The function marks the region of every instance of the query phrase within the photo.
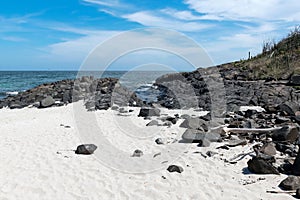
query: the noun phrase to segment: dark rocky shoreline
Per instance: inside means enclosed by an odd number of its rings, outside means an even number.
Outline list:
[[[300,85],[300,83],[294,81],[300,78],[297,76],[293,76],[288,80],[273,81],[265,80],[249,80],[245,77],[233,76],[234,72],[228,69],[227,70],[216,67],[204,69],[199,69],[193,72],[187,73],[186,72],[182,73],[166,75],[157,79],[155,84],[162,93],[159,99],[158,103],[170,109],[189,108],[197,107],[202,108],[205,110],[211,110],[212,100],[218,101],[218,95],[224,93],[221,97],[223,101],[217,103],[217,107],[226,107],[226,111],[237,111],[240,106],[260,106],[268,110],[286,102],[291,102],[299,104],[300,100],[300,91],[294,88]],[[191,96],[195,99],[188,100]]]
[[[108,78],[96,79],[92,77],[84,77],[73,80],[64,80],[51,83],[47,83],[18,94],[14,96],[10,96],[0,100],[0,108],[7,107],[11,109],[18,109],[30,106],[41,108],[45,108],[55,106],[61,106],[81,100],[84,100],[86,108],[91,111],[96,110],[108,109],[113,104],[121,105],[140,106],[144,105],[142,101],[132,92],[123,87],[118,83],[118,79],[112,78]]]

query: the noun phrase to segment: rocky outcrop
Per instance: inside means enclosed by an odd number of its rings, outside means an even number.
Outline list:
[[[114,104],[123,106],[127,105],[136,106],[142,106],[143,102],[137,97],[135,93],[130,91],[123,87],[118,83],[118,79],[112,78],[95,79],[94,77],[83,77],[73,80],[64,80],[52,83],[44,84],[37,87],[18,94],[19,95],[8,97],[4,99],[0,100],[0,108],[7,107],[12,109],[19,108],[23,108],[29,106],[34,106],[40,108],[44,108],[54,106],[61,106],[69,103],[76,102],[80,100],[84,100],[85,105],[88,110],[98,110],[107,109]]]
[[[238,107],[251,105],[256,106],[261,106],[268,111],[273,111],[275,107],[279,106],[287,112],[292,112],[295,110],[295,106],[290,107],[291,104],[300,103],[300,92],[289,85],[288,80],[284,81],[279,81],[257,80],[253,81],[247,77],[240,74],[230,76],[231,73],[235,73],[229,68],[224,68],[220,67],[214,67],[201,69],[188,73],[180,73],[165,75],[157,79],[155,84],[156,84],[161,92],[161,94],[158,98],[158,103],[165,107],[173,109],[178,108],[202,108],[205,110],[220,110],[220,112],[229,111],[234,111],[238,110]]]

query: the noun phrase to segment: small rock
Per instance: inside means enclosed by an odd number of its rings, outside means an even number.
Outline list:
[[[142,151],[137,149],[138,150],[135,150],[132,156],[133,157],[139,157],[143,156],[143,152]]]
[[[14,103],[10,104],[9,108],[12,109],[19,109],[24,108],[24,106],[18,103]]]
[[[128,111],[124,108],[120,108],[119,111],[119,113],[128,113]]]
[[[212,157],[217,154],[219,154],[217,152],[209,151],[207,151],[206,154],[207,156]]]
[[[190,115],[186,114],[183,114],[183,116],[182,114],[180,118],[183,119],[187,119],[191,118]]]
[[[40,108],[45,108],[50,107],[55,104],[55,100],[50,96],[48,96],[40,102]]]
[[[249,109],[245,111],[244,117],[247,118],[252,118],[253,115],[257,114],[257,111],[255,110],[251,110]]]
[[[143,117],[156,116],[160,116],[160,110],[157,108],[141,108],[139,113],[138,117]]]
[[[271,142],[272,143],[267,143],[262,146],[259,150],[261,153],[271,156],[275,156],[276,154],[276,146],[275,144]]]
[[[36,102],[32,104],[34,107],[39,108],[40,106],[40,102]]]
[[[206,140],[208,139],[205,139],[198,141],[199,142],[197,146],[200,147],[209,147],[210,145],[210,141]]]
[[[168,121],[164,123],[163,126],[166,126],[171,127],[172,126],[172,122]]]
[[[166,119],[168,121],[172,123],[172,124],[176,124],[177,122],[177,118],[168,116]]]
[[[172,173],[173,172],[182,173],[183,172],[183,168],[179,166],[175,165],[170,165],[167,169],[168,171]]]
[[[211,121],[212,117],[211,119],[211,114],[209,113],[203,116],[200,116],[200,120],[201,119],[205,121]]]
[[[164,142],[162,138],[158,138],[155,140],[156,144],[160,145],[164,144]]]
[[[115,110],[115,111],[119,109],[119,107],[117,106],[113,106],[112,105],[111,110]]]
[[[295,190],[299,188],[300,188],[300,177],[296,176],[288,176],[287,178],[282,181],[279,185],[280,188],[284,190]]]
[[[157,126],[159,124],[157,120],[153,120],[151,121],[147,124],[145,125],[148,126]]]
[[[97,146],[93,144],[82,144],[84,145],[79,145],[76,150],[75,153],[78,154],[89,155],[94,153],[94,152],[97,148]]]
[[[289,84],[294,85],[300,85],[300,75],[293,75],[290,77]]]

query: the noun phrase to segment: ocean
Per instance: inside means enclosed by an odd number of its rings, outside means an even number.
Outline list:
[[[109,77],[116,78],[120,79],[120,83],[124,86],[131,90],[136,92],[137,96],[143,100],[148,102],[155,101],[159,93],[152,85],[155,79],[165,74],[171,73],[173,72],[161,71],[116,71],[94,72],[82,72],[78,73],[77,71],[0,71],[0,99],[5,97],[9,95],[15,95],[20,92],[25,91],[32,88],[45,83],[49,83],[66,79],[74,79],[81,76],[93,76],[97,78],[102,78]]]

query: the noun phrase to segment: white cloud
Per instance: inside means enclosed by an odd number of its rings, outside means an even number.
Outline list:
[[[187,10],[183,10],[181,11],[174,9],[170,8],[166,8],[159,11],[161,12],[177,19],[188,21],[201,20],[219,20],[222,18],[212,15],[194,15],[191,11]]]
[[[115,0],[105,1],[107,0],[82,0],[85,2],[94,4],[102,6],[106,6],[110,7],[117,6],[119,5],[119,1]]]
[[[139,23],[145,26],[156,27],[162,27],[181,31],[185,31],[189,32],[196,31],[200,31],[211,27],[212,25],[202,23],[198,22],[187,22],[170,18],[165,17],[157,15],[149,11],[141,11],[132,14],[128,14],[121,16],[124,18],[130,21]]]
[[[130,49],[135,49],[139,51],[134,56],[128,57],[128,59],[123,60],[127,66],[133,66],[137,63],[147,64],[147,63],[153,56],[154,60],[151,62],[160,62],[169,63],[172,65],[177,65],[173,61],[175,56],[160,56],[158,60],[158,55],[167,55],[161,52],[167,49],[168,52],[179,52],[179,55],[185,58],[196,60],[202,64],[201,66],[210,66],[211,64],[209,58],[202,55],[206,55],[193,40],[191,40],[179,33],[174,31],[166,31],[163,29],[139,29],[132,31],[123,33],[112,31],[86,31],[90,33],[77,39],[73,39],[53,44],[41,50],[46,53],[40,58],[44,60],[54,61],[62,65],[68,65],[78,66],[83,63],[86,57],[92,52],[92,59],[84,65],[91,69],[98,69],[98,66],[106,66],[105,61],[112,59],[117,55],[122,56],[121,52],[126,52]],[[160,53],[154,54],[149,54],[149,49],[155,48]],[[99,51],[98,45],[102,46]],[[121,63],[120,65],[116,67],[122,67]],[[143,48],[139,49],[141,45]],[[73,29],[68,29],[69,31]]]
[[[200,13],[208,15],[213,15],[217,17],[220,17],[226,20],[239,20],[243,21],[258,20],[273,20],[296,21],[300,21],[299,15],[300,11],[300,5],[298,0],[288,0],[290,1],[282,0],[227,0],[222,0],[218,1],[212,0],[185,0],[185,3],[192,9]]]
[[[76,39],[68,39],[70,40],[64,38],[65,41],[60,42],[52,44],[42,49],[41,50],[47,53],[41,57],[44,59],[51,60],[55,60],[56,62],[65,63],[76,65],[80,65],[88,55],[95,47],[119,32],[115,31],[102,31],[84,30],[73,28],[56,28],[62,31],[63,29],[67,32],[73,31],[75,33],[85,34],[85,35]]]
[[[107,8],[111,8],[115,10],[122,9],[128,9],[133,7],[133,5],[126,3],[122,2],[124,1],[114,0],[80,0],[85,3],[94,4],[100,6],[101,8],[105,7]]]

